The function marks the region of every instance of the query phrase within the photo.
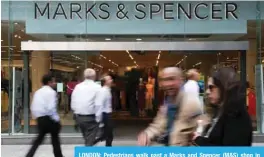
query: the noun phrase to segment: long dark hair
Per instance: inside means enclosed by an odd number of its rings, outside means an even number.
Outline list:
[[[217,86],[220,90],[220,103],[222,104],[220,108],[220,114],[225,114],[225,113],[229,114],[233,114],[234,112],[238,112],[242,110],[246,109],[246,102],[242,102],[246,99],[243,98],[246,96],[245,85],[242,85],[241,81],[238,80],[234,69],[230,68],[220,68],[220,69],[216,71],[212,74],[212,78],[215,86]]]

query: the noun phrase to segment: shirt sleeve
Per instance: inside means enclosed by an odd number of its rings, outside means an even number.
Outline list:
[[[60,119],[58,114],[57,111],[57,101],[58,103],[57,98],[57,93],[54,91],[50,92],[47,96],[50,96],[46,98],[48,99],[46,100],[49,100],[49,102],[46,109],[47,109],[48,113],[50,113],[51,118],[56,121],[60,121],[58,120]]]
[[[103,110],[106,97],[107,96],[105,91],[103,89],[99,89],[96,95],[95,102],[95,112],[96,120],[98,123],[102,121],[102,114]]]
[[[38,113],[36,107],[37,99],[36,95],[37,97],[36,93],[34,93],[32,102],[31,107],[31,112],[34,118],[36,118]]]
[[[76,111],[76,96],[78,88],[78,86],[76,86],[76,87],[73,91],[71,95],[71,103],[70,101],[71,105],[71,109],[74,111]]]
[[[55,109],[56,109],[57,103],[57,94],[54,90],[54,92],[48,92],[50,93],[45,96],[47,96],[47,100],[49,100],[47,104],[46,109],[47,110],[51,112]]]

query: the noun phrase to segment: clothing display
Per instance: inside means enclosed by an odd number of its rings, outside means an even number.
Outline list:
[[[146,109],[148,110],[152,110],[153,108],[153,104],[152,100],[154,97],[154,85],[155,79],[150,78],[149,77],[148,82],[146,85]]]

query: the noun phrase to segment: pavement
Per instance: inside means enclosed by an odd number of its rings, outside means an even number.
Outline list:
[[[25,155],[30,147],[30,145],[2,145],[1,148],[1,157],[25,157]],[[52,146],[50,145],[41,145],[37,151],[35,155],[35,157],[53,157]],[[77,146],[83,146],[81,145],[62,145],[62,151],[64,156],[67,157],[74,157],[74,148]],[[136,145],[136,141],[114,141],[113,144],[113,146],[122,146],[120,145],[127,146],[134,146]],[[264,146],[264,143],[254,143],[253,146]],[[104,142],[100,143],[96,146],[104,146]]]

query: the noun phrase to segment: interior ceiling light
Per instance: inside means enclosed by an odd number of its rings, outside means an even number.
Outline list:
[[[87,62],[89,63],[100,68],[103,68],[103,66],[92,62],[90,61]],[[74,59],[81,60],[83,60],[81,58],[75,55],[71,55]]]
[[[135,39],[138,41],[139,41],[143,40],[140,38]]]
[[[161,55],[161,51],[159,51],[158,56],[156,62],[156,66],[158,66],[160,57]]]
[[[103,66],[92,62],[90,61],[87,62],[89,63],[100,68],[103,68]]]
[[[81,58],[75,55],[71,55],[72,57],[78,60],[81,60]]]
[[[19,23],[16,22],[13,24],[17,25]]]
[[[14,48],[17,46],[1,46],[1,47]]]
[[[105,38],[106,41],[110,41],[112,39],[110,38]]]
[[[135,67],[139,67],[137,63],[136,62],[133,57],[127,49],[126,52],[128,54],[132,61],[134,61],[134,64],[137,66]]]
[[[199,62],[195,64],[192,66],[195,67],[202,64],[202,62]]]
[[[117,67],[120,66],[114,62],[113,61],[109,59],[108,61]],[[100,53],[100,57],[106,60],[107,60],[107,58],[101,54]]]
[[[187,57],[186,55],[182,58],[184,59],[181,59],[177,64],[176,62],[176,66],[182,63]]]

